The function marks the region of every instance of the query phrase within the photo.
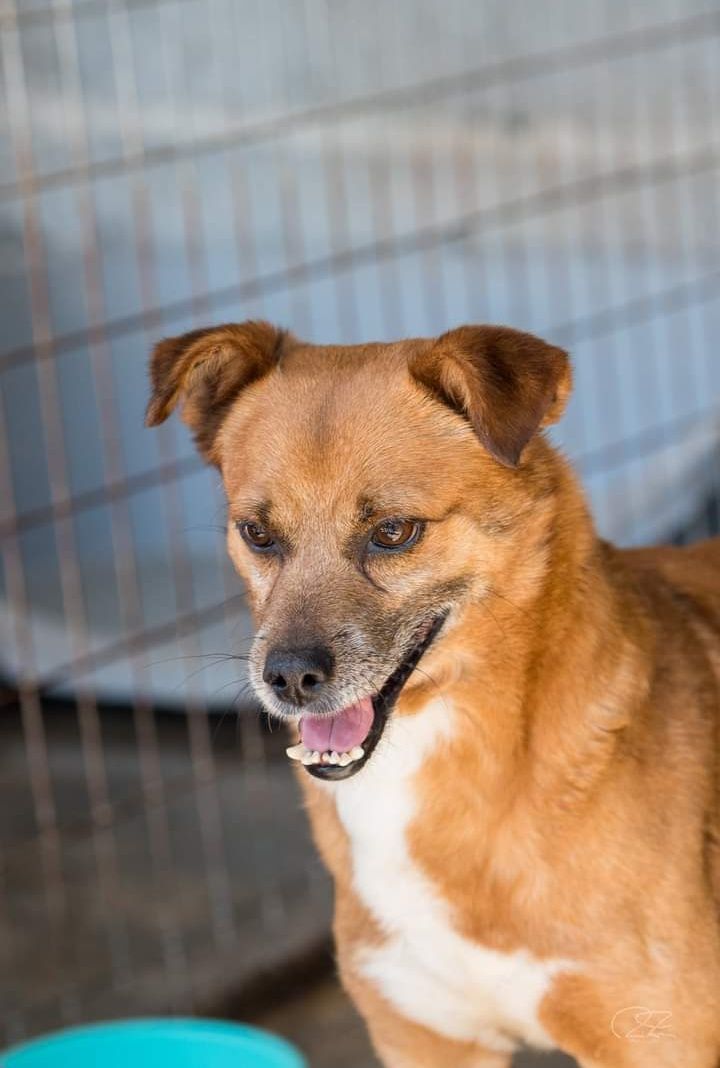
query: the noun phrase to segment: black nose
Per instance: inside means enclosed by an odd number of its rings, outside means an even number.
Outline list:
[[[277,648],[270,651],[267,655],[263,672],[263,679],[273,690],[278,698],[300,707],[318,696],[323,686],[331,678],[334,665],[332,652],[322,647],[299,649]]]

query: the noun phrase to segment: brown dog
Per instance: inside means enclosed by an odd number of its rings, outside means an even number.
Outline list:
[[[261,321],[202,330],[158,344],[153,357],[149,425],[163,421],[178,402],[204,456],[221,470],[229,502],[228,551],[246,582],[259,628],[250,663],[257,695],[272,713],[299,724],[301,741],[288,752],[299,762],[317,843],[337,885],[335,927],[342,978],[368,1023],[378,1054],[389,1068],[503,1068],[520,1045],[566,1050],[588,1068],[718,1068],[720,1052],[720,541],[681,550],[618,551],[597,538],[576,478],[539,431],[560,416],[571,387],[567,354],[531,336],[501,327],[462,327],[437,339],[345,347],[311,347]]]

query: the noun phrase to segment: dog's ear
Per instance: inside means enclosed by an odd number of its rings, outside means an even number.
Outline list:
[[[146,414],[146,426],[154,426],[163,422],[181,400],[183,421],[192,429],[199,451],[209,460],[213,460],[213,441],[231,404],[242,389],[271,371],[277,365],[287,334],[264,321],[247,321],[240,324],[228,324],[192,331],[181,336],[165,339],[155,346],[150,361],[151,395]]]
[[[568,355],[562,350],[531,335],[501,326],[463,326],[444,334],[428,348],[410,358],[410,370],[415,379],[445,403],[468,419],[481,442],[494,457],[506,466],[515,467],[519,464],[523,450],[538,429],[551,424],[561,417],[571,389],[571,369]]]

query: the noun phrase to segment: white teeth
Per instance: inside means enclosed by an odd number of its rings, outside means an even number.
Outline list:
[[[364,749],[360,746],[355,746],[348,752],[339,753],[335,751],[330,752],[310,751],[302,742],[286,749],[287,756],[294,761],[301,762],[304,766],[317,765],[337,765],[344,767],[355,761],[360,760],[364,755]]]

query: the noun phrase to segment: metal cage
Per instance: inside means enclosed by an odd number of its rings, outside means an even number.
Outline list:
[[[572,350],[576,369],[576,395],[557,437],[583,474],[602,533],[624,542],[699,537],[718,530],[719,305],[720,7],[700,0],[549,1],[371,0],[361,5],[319,0],[1,0],[0,21],[7,140],[0,149],[4,286],[0,367],[1,687],[0,1044],[66,1022],[134,1012],[205,1007],[326,936],[329,888],[312,850],[279,743],[253,711],[240,659],[251,632],[240,586],[224,559],[222,496],[175,420],[156,432],[142,431],[147,353],[158,337],[217,320],[263,316],[317,341],[355,341],[437,333],[464,321],[501,321],[534,331]]]

